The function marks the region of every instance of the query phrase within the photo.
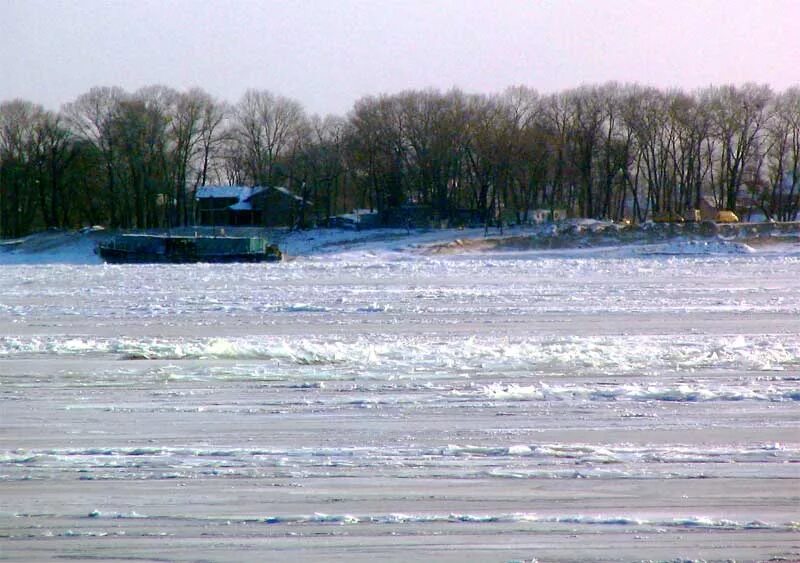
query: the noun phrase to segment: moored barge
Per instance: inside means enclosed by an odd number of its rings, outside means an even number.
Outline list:
[[[122,264],[133,263],[224,263],[247,262],[273,262],[281,260],[282,254],[277,246],[260,237],[196,236],[153,235],[147,234],[125,234],[114,237],[108,241],[98,244],[96,251],[105,262]]]

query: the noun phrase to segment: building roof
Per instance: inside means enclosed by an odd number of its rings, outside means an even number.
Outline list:
[[[242,201],[249,198],[252,194],[254,188],[246,186],[240,186],[236,185],[232,186],[220,185],[206,185],[198,188],[196,194],[196,199],[225,198],[236,198]]]
[[[241,186],[207,185],[198,188],[195,196],[197,200],[206,199],[237,199],[237,202],[229,206],[230,210],[241,211],[247,211],[252,210],[251,198],[259,194],[272,190],[277,191],[284,195],[293,199],[297,202],[302,203],[304,199],[295,194],[285,187],[277,186],[268,187],[264,186]]]
[[[299,202],[303,202],[303,198],[291,192],[291,191],[284,187],[272,187],[272,189],[274,189],[283,193],[288,196],[289,196],[293,198]]]

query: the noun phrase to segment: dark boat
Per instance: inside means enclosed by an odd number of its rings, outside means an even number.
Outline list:
[[[96,251],[104,261],[111,263],[196,263],[271,262],[281,260],[282,254],[278,247],[259,237],[195,236],[154,235],[142,234],[126,234],[117,236],[106,242],[98,244]]]

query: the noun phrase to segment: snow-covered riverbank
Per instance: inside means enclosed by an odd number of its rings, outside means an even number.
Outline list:
[[[705,225],[666,225],[646,224],[638,228],[591,220],[565,222],[561,224],[486,230],[482,228],[409,230],[403,229],[378,229],[358,231],[339,229],[315,229],[302,231],[270,230],[251,228],[226,228],[225,234],[240,236],[264,235],[278,243],[288,260],[335,254],[416,253],[523,252],[567,251],[582,254],[593,251],[615,251],[636,255],[649,252],[671,254],[774,252],[800,252],[800,224],[751,224],[725,225],[716,227]],[[112,232],[96,228],[79,231],[47,231],[19,239],[0,241],[0,264],[97,264],[101,261],[94,251],[96,244],[113,236]],[[214,230],[207,228],[187,228],[177,232],[184,234],[212,234]]]

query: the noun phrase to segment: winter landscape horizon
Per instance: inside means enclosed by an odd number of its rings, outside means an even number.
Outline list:
[[[435,0],[216,0],[6,0],[0,8],[0,561],[262,562],[275,561],[540,563],[595,562],[800,562],[800,84],[797,79],[798,0]],[[274,260],[261,263],[128,263],[132,256],[140,260]]]

